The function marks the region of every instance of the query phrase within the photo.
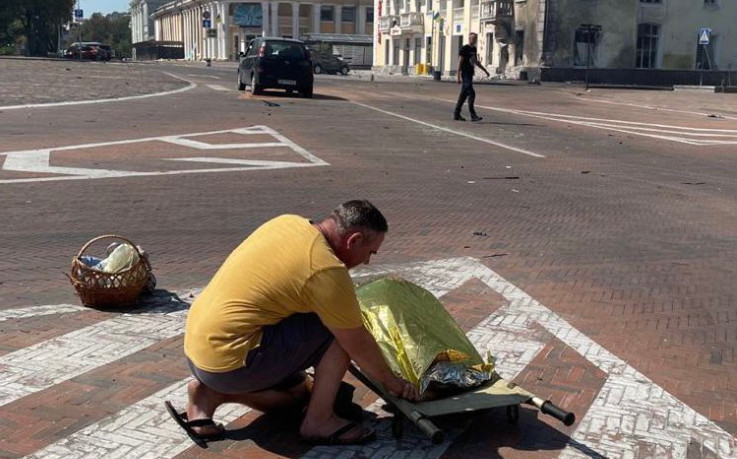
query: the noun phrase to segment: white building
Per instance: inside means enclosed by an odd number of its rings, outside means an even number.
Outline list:
[[[168,0],[135,0],[131,3],[130,14],[131,18],[130,23],[132,40],[131,43],[138,43],[155,39],[154,30],[154,22],[150,15]]]
[[[511,77],[537,77],[542,69],[575,70],[588,66],[599,69],[666,70],[727,70],[737,68],[737,2],[732,0],[405,0],[375,0],[378,18],[374,44],[374,65],[379,72],[414,73],[417,64],[425,64],[446,75],[456,73],[459,48],[465,43],[470,32],[479,34],[478,50],[480,59],[490,72]],[[701,44],[699,38],[708,29],[708,45]]]
[[[257,36],[270,36],[294,38],[316,34],[330,35],[337,37],[349,35],[365,36],[372,35],[374,27],[374,13],[373,0],[313,0],[309,2],[291,1],[287,2],[273,1],[252,2],[191,0],[178,0],[164,4],[152,13],[157,41],[183,41],[185,59],[234,59],[238,52],[245,51],[247,43]]]

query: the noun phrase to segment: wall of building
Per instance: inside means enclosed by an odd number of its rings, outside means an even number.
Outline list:
[[[715,68],[723,70],[737,69],[737,3],[729,0],[717,0],[715,5],[704,4],[703,0],[667,0],[664,5],[665,13],[662,36],[662,69],[695,69],[699,29],[704,28],[711,28],[713,33],[711,46],[713,49]]]
[[[303,34],[326,33],[346,33],[371,34],[373,23],[368,20],[370,15],[367,10],[373,9],[372,0],[330,0],[330,2],[313,2],[309,3],[268,1],[258,2],[213,1],[207,2],[191,0],[184,0],[167,3],[153,13],[157,40],[176,41],[184,41],[185,59],[234,59],[240,51],[245,51],[248,40],[258,36],[279,36],[296,38]],[[204,12],[209,12],[211,16],[211,29],[215,30],[216,37],[207,37],[207,31],[201,26]],[[329,6],[333,12],[333,21],[321,20],[321,6]],[[343,21],[343,8],[355,8],[353,21]],[[245,10],[240,6],[248,6]]]

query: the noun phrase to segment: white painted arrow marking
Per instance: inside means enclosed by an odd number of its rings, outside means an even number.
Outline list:
[[[0,180],[1,184],[96,179],[118,177],[134,177],[207,173],[280,169],[296,167],[304,167],[325,166],[329,164],[306,150],[278,132],[266,126],[256,126],[246,128],[185,134],[176,136],[166,136],[60,147],[44,149],[0,153],[6,156],[2,170],[14,172],[52,174],[52,176]],[[78,168],[50,166],[50,158],[52,153],[112,146],[151,142],[160,141],[193,149],[206,151],[231,149],[250,150],[255,149],[288,148],[308,162],[282,161],[259,161],[255,160],[199,157],[191,158],[160,158],[175,161],[187,161],[217,164],[231,164],[239,167],[227,167],[182,170],[138,171],[114,170],[90,168]],[[190,139],[194,137],[218,134],[267,135],[276,140],[275,142],[244,142],[228,144],[211,144],[203,141]]]

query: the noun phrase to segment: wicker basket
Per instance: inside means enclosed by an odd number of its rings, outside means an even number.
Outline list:
[[[119,235],[103,235],[92,239],[84,245],[72,260],[71,275],[67,275],[80,298],[83,305],[87,307],[119,307],[135,305],[151,274],[151,267],[147,259],[133,242]],[[103,239],[118,239],[134,247],[139,256],[138,261],[129,269],[115,273],[108,273],[100,271],[87,265],[80,259],[91,245]]]

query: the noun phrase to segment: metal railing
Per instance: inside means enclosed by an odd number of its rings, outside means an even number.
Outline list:
[[[400,26],[402,29],[421,28],[423,25],[423,14],[419,12],[411,12],[409,13],[402,13],[400,16]]]
[[[513,17],[513,4],[512,0],[481,0],[480,15],[482,21],[496,21]]]
[[[392,26],[399,25],[399,16],[387,15],[389,16],[385,16],[379,17],[379,23],[378,27],[381,32],[389,32]]]

